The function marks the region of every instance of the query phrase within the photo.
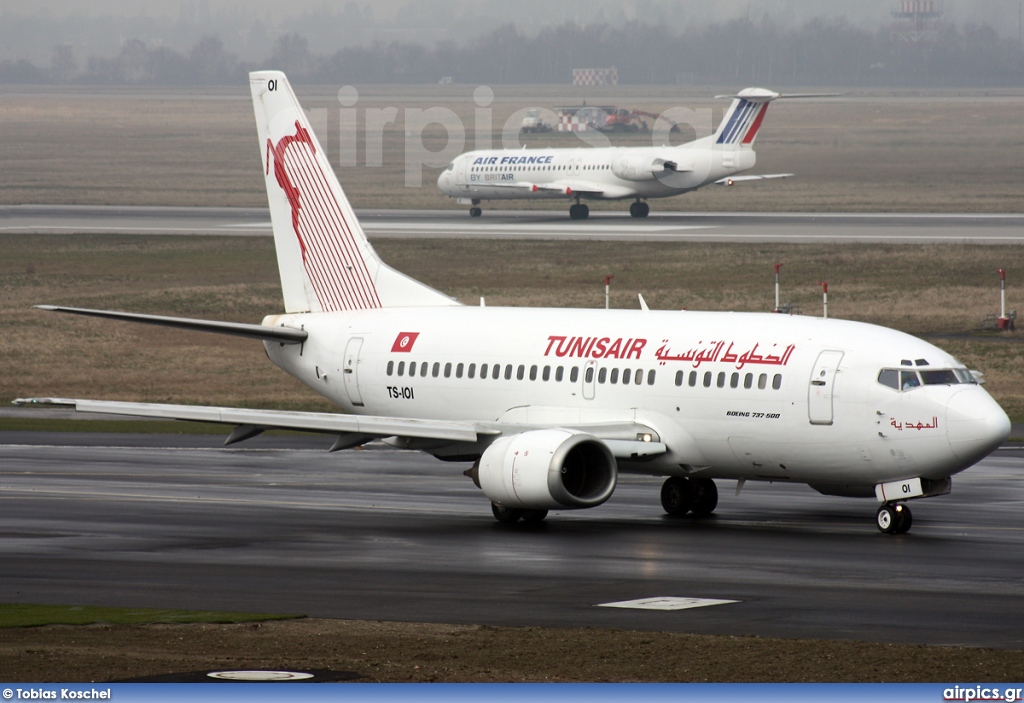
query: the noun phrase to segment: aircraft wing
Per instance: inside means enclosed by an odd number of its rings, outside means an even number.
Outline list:
[[[616,199],[634,197],[637,193],[634,189],[612,184],[580,180],[566,179],[550,183],[538,184],[523,182],[504,184],[488,184],[488,187],[542,193],[558,194],[568,197],[578,196],[596,198]]]
[[[228,439],[229,444],[252,436],[267,429],[285,429],[333,434],[356,435],[370,439],[395,436],[444,440],[459,442],[475,442],[483,435],[498,435],[500,431],[469,422],[424,420],[311,412],[268,410],[237,408],[54,398],[16,399],[13,404],[27,406],[69,407],[79,412],[204,422],[237,426],[246,431],[233,433]]]
[[[485,438],[537,428],[537,425],[501,424],[364,416],[329,413],[254,409],[57,398],[20,398],[13,401],[14,405],[71,408],[79,412],[213,423],[235,427],[224,443],[228,445],[248,439],[270,429],[282,429],[339,435],[331,450],[353,447],[375,439],[394,437],[410,440],[437,440],[445,442],[475,443]],[[635,426],[629,425],[624,435],[623,424],[611,424],[578,427],[603,440],[617,458],[635,459],[660,455],[668,450],[664,443],[626,440],[625,436],[635,435]]]
[[[747,175],[743,176],[734,176],[723,178],[714,182],[716,184],[720,185],[731,186],[740,181],[751,181],[792,177],[795,174],[789,173],[782,174]]]

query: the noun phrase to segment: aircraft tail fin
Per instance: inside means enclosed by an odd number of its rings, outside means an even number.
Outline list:
[[[368,241],[354,212],[284,73],[277,71],[257,71],[249,75],[286,313],[322,312],[390,307],[459,305],[457,301],[385,265]]]
[[[733,96],[715,96],[719,98],[732,97],[733,101],[713,137],[713,143],[726,148],[735,148],[752,146],[770,102],[781,96],[777,93],[760,88],[748,88]]]

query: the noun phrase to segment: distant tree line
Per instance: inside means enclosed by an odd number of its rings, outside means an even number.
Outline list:
[[[257,66],[242,62],[215,37],[203,37],[186,54],[164,47],[149,48],[141,39],[128,40],[113,58],[90,57],[80,66],[69,46],[55,46],[49,67],[39,67],[25,60],[0,62],[0,83],[204,85],[238,83],[253,68],[276,68],[286,71],[295,83],[433,83],[445,76],[466,84],[569,83],[572,69],[616,66],[621,84],[686,84],[864,86],[1021,86],[1024,82],[1024,53],[1017,41],[1003,38],[989,25],[941,26],[937,41],[906,43],[892,40],[888,28],[870,32],[841,19],[815,19],[796,29],[781,29],[768,18],[757,21],[741,19],[675,33],[662,27],[632,21],[621,26],[560,24],[530,37],[511,24],[463,46],[444,41],[431,48],[415,43],[392,42],[342,49],[329,55],[311,53],[305,36],[292,33],[278,37],[269,56]]]

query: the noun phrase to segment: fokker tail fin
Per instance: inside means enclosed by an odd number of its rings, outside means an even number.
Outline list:
[[[459,305],[455,300],[385,265],[368,241],[284,73],[276,71],[250,72],[250,82],[286,312],[322,312],[387,307]]]
[[[725,147],[752,146],[768,107],[768,103],[780,97],[778,93],[759,88],[746,88],[734,96],[715,96],[719,98],[730,97],[734,99],[713,137],[713,143]]]

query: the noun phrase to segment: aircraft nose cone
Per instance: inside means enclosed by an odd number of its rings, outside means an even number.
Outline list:
[[[1011,427],[1009,418],[998,404],[980,387],[975,386],[961,390],[950,397],[947,406],[947,435],[953,453],[962,460],[968,462],[976,462],[988,455],[997,448],[1008,438]]]
[[[439,176],[437,181],[437,185],[440,190],[445,191],[447,188],[449,180],[449,175],[448,171],[443,171]]]

